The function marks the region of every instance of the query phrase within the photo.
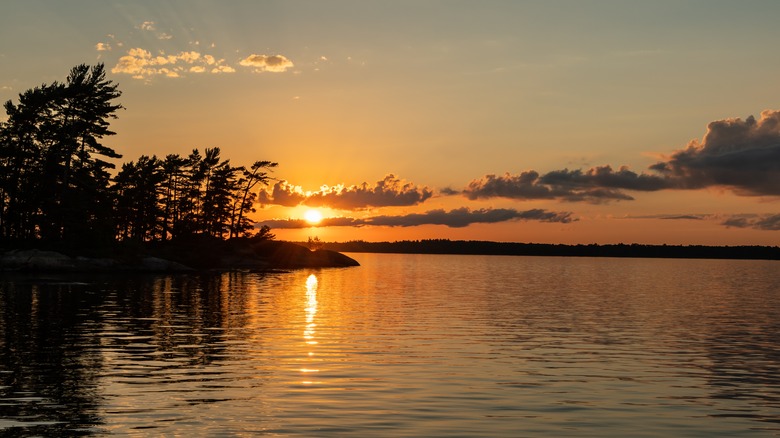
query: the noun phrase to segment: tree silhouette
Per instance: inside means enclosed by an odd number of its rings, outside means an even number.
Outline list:
[[[259,184],[267,185],[270,180],[267,172],[263,171],[264,169],[271,170],[279,165],[278,163],[267,161],[257,161],[248,169],[241,167],[239,170],[243,172],[243,176],[238,182],[238,193],[236,193],[231,212],[230,237],[237,237],[240,235],[247,234],[253,225],[246,217],[247,213],[255,212],[253,206],[257,196],[256,192],[251,191]]]
[[[115,198],[115,218],[118,239],[126,240],[146,241],[153,240],[162,240],[164,218],[160,198],[160,194],[165,177],[163,170],[162,162],[154,156],[150,157],[144,155],[138,158],[137,163],[131,162],[123,164],[122,168],[114,180],[113,190]]]
[[[223,159],[219,148],[194,149],[189,156],[168,155],[163,159],[142,155],[137,160],[124,163],[114,177],[109,171],[116,166],[108,160],[121,158],[120,154],[101,143],[103,138],[114,134],[108,126],[122,106],[113,102],[121,95],[115,84],[107,80],[103,63],[95,66],[80,65],[73,68],[64,83],[44,84],[20,94],[18,103],[6,102],[4,106],[8,119],[0,124],[0,242],[24,242],[43,241],[75,247],[89,242],[101,245],[116,241],[161,241],[196,235],[205,235],[220,238],[249,235],[255,224],[246,216],[252,212],[258,188],[269,183],[268,172],[278,165],[269,161],[257,161],[249,168],[232,166],[229,159]],[[254,235],[260,240],[274,238],[267,226]]]
[[[164,240],[175,237],[181,229],[181,226],[186,209],[187,183],[187,174],[185,166],[188,164],[188,160],[176,154],[169,154],[162,163],[163,184],[162,189],[162,212],[163,216],[162,223],[161,239]]]
[[[9,119],[2,127],[2,168],[8,172],[3,180],[3,237],[13,239],[41,238],[51,240],[77,242],[87,233],[96,238],[109,238],[111,227],[106,222],[106,212],[110,213],[111,205],[108,189],[110,175],[107,170],[115,166],[101,158],[121,158],[114,150],[101,144],[102,137],[115,134],[108,129],[109,121],[122,106],[111,102],[121,95],[116,85],[106,79],[103,64],[90,67],[82,64],[72,69],[65,83],[45,84],[20,94],[17,106],[8,100],[4,106]]]

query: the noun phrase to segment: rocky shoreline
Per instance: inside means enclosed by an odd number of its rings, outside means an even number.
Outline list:
[[[193,244],[161,247],[130,255],[125,254],[100,256],[68,255],[58,251],[35,249],[13,249],[0,253],[0,272],[17,272],[21,273],[40,272],[83,272],[106,273],[118,272],[161,273],[182,273],[209,270],[255,270],[264,271],[280,269],[319,268],[360,266],[356,260],[335,251],[322,250],[310,251],[307,247],[287,242],[268,241],[254,244],[230,242],[218,246]]]

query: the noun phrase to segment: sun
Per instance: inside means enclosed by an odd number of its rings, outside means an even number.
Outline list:
[[[321,222],[323,218],[322,214],[319,210],[309,209],[311,210],[307,210],[304,214],[304,217],[305,221],[312,225],[317,224]]]

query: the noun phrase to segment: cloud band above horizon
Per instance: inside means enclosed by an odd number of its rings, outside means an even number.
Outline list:
[[[427,187],[419,186],[401,179],[391,173],[371,186],[366,183],[359,185],[346,186],[342,185],[321,187],[319,191],[313,192],[305,192],[298,186],[291,185],[286,181],[279,181],[271,188],[270,192],[261,191],[258,200],[262,204],[292,207],[300,205],[305,205],[313,207],[326,207],[345,210],[359,210],[374,207],[409,206],[420,204],[433,196],[433,191]]]
[[[367,218],[358,218],[340,217],[323,219],[316,227],[339,227],[348,226],[359,227],[370,226],[409,227],[425,225],[442,225],[452,228],[462,228],[475,223],[496,223],[512,221],[531,221],[566,223],[577,221],[571,212],[553,212],[541,209],[534,209],[522,211],[511,209],[478,209],[474,210],[464,207],[447,211],[441,209],[431,210],[424,213],[416,213],[396,216],[380,215]],[[292,229],[309,228],[313,225],[301,219],[279,219],[259,222],[257,226],[267,226],[280,229]]]

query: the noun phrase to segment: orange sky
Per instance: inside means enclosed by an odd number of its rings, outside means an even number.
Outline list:
[[[61,81],[75,64],[103,62],[123,93],[120,101],[126,108],[112,125],[117,135],[105,141],[131,161],[143,154],[187,154],[194,148],[220,147],[235,166],[266,159],[278,162],[276,187],[268,187],[255,219],[272,226],[279,239],[382,240],[440,238],[559,243],[780,244],[780,88],[777,84],[780,57],[772,55],[771,42],[780,40],[779,2],[657,1],[458,2],[270,1],[265,2],[157,1],[40,1],[12,2],[0,7],[0,99],[6,101],[43,82]],[[325,217],[319,228],[300,222],[305,210],[318,207]]]

